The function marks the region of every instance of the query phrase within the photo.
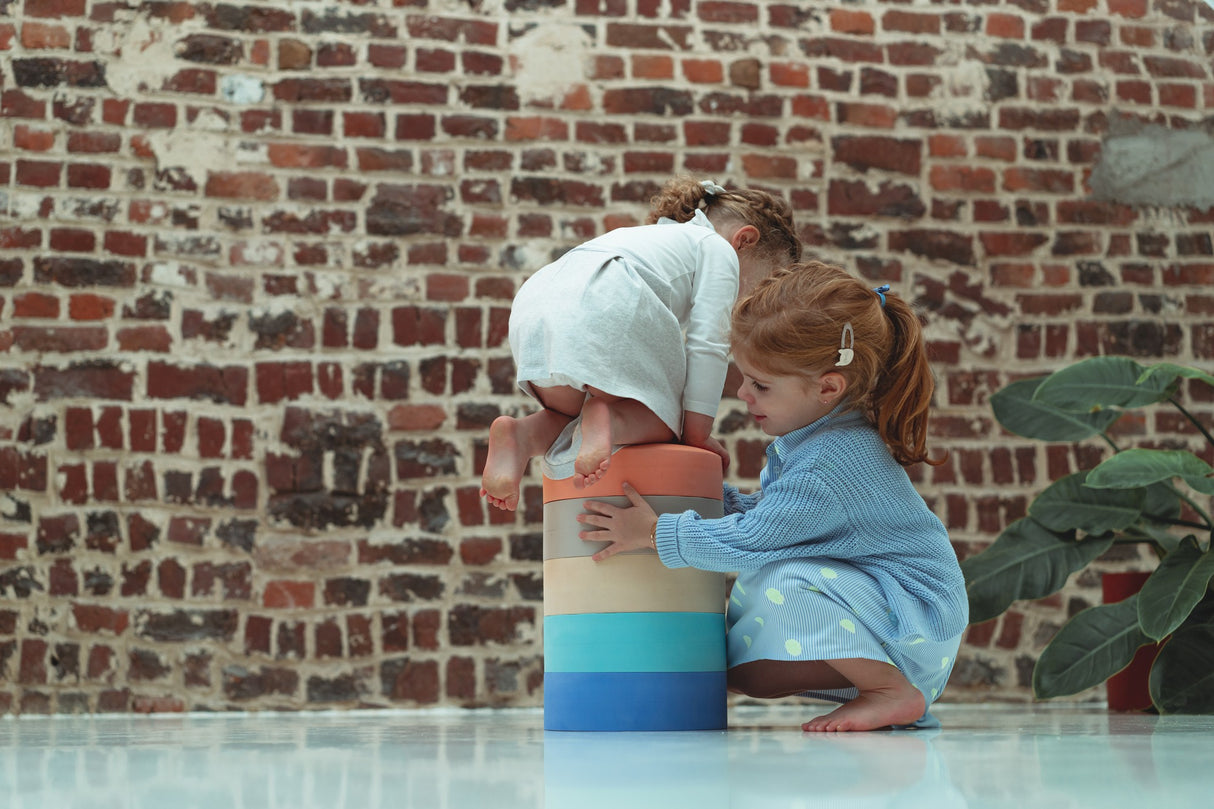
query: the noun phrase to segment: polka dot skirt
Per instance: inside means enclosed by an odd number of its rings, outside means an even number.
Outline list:
[[[939,699],[953,667],[962,636],[938,643],[899,628],[873,578],[858,568],[836,560],[798,559],[778,562],[739,576],[731,591],[727,620],[727,650],[729,667],[759,660],[802,661],[862,658],[885,662],[897,667],[924,696],[927,706]],[[857,695],[856,688],[808,692],[804,695],[844,703]],[[939,725],[929,713],[915,725],[932,728]]]

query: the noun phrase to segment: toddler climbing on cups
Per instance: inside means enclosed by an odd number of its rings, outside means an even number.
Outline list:
[[[730,311],[738,295],[771,271],[799,260],[800,248],[788,203],[761,190],[729,190],[712,182],[675,177],[654,197],[646,225],[615,229],[575,248],[529,277],[514,298],[509,324],[509,341],[516,365],[518,386],[542,406],[526,417],[500,416],[492,422],[480,494],[494,507],[515,511],[526,466],[532,457],[545,455],[545,474],[554,479],[571,478],[579,489],[594,484],[608,468],[614,447],[675,440],[715,452],[728,464],[728,455],[711,434],[727,369],[727,337]]]

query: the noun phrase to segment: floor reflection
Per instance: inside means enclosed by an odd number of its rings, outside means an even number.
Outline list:
[[[1205,806],[1214,787],[1214,770],[1207,763],[1214,718],[1116,715],[1094,707],[940,706],[944,729],[827,736],[800,733],[806,707],[734,709],[729,731],[676,733],[564,733],[543,731],[540,711],[470,712],[392,712],[124,717],[33,717],[0,719],[0,806],[16,809],[436,809],[465,807],[583,809],[851,807],[1076,807]]]

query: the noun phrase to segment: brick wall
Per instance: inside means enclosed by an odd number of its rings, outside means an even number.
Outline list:
[[[1092,461],[1098,447],[1046,449],[999,433],[986,397],[1009,380],[1092,354],[1119,353],[1205,365],[1214,363],[1214,211],[1191,205],[1141,207],[1089,195],[1088,181],[1118,125],[1196,132],[1214,111],[1214,11],[1198,0],[1029,0],[947,3],[863,1],[832,5],[756,0],[368,0],[361,2],[128,2],[99,0],[0,0],[0,712],[538,704],[542,694],[539,486],[532,476],[517,515],[487,510],[476,497],[488,423],[501,412],[523,412],[504,339],[511,296],[525,276],[571,244],[643,218],[648,196],[673,172],[772,189],[793,203],[809,252],[914,298],[924,314],[940,384],[935,442],[953,453],[948,464],[915,477],[964,554],[990,541],[1050,479]],[[1084,579],[1065,594],[972,629],[951,697],[1024,699],[1027,667],[1053,627],[1094,592]],[[741,486],[756,486],[764,442],[735,400],[725,399],[719,424]],[[1136,428],[1166,434],[1178,425],[1146,422]]]

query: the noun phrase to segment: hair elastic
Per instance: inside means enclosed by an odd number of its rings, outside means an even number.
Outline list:
[[[708,196],[713,196],[726,193],[727,189],[719,185],[714,180],[705,180],[700,182],[701,187],[705,190]]]
[[[884,284],[873,289],[872,291],[878,295],[880,299],[880,304],[883,309],[886,304],[886,300],[885,293],[889,292],[890,288],[889,284]]]
[[[836,367],[849,366],[854,359],[854,345],[855,341],[853,328],[851,323],[847,322],[843,326],[839,351],[839,358],[835,365]]]

